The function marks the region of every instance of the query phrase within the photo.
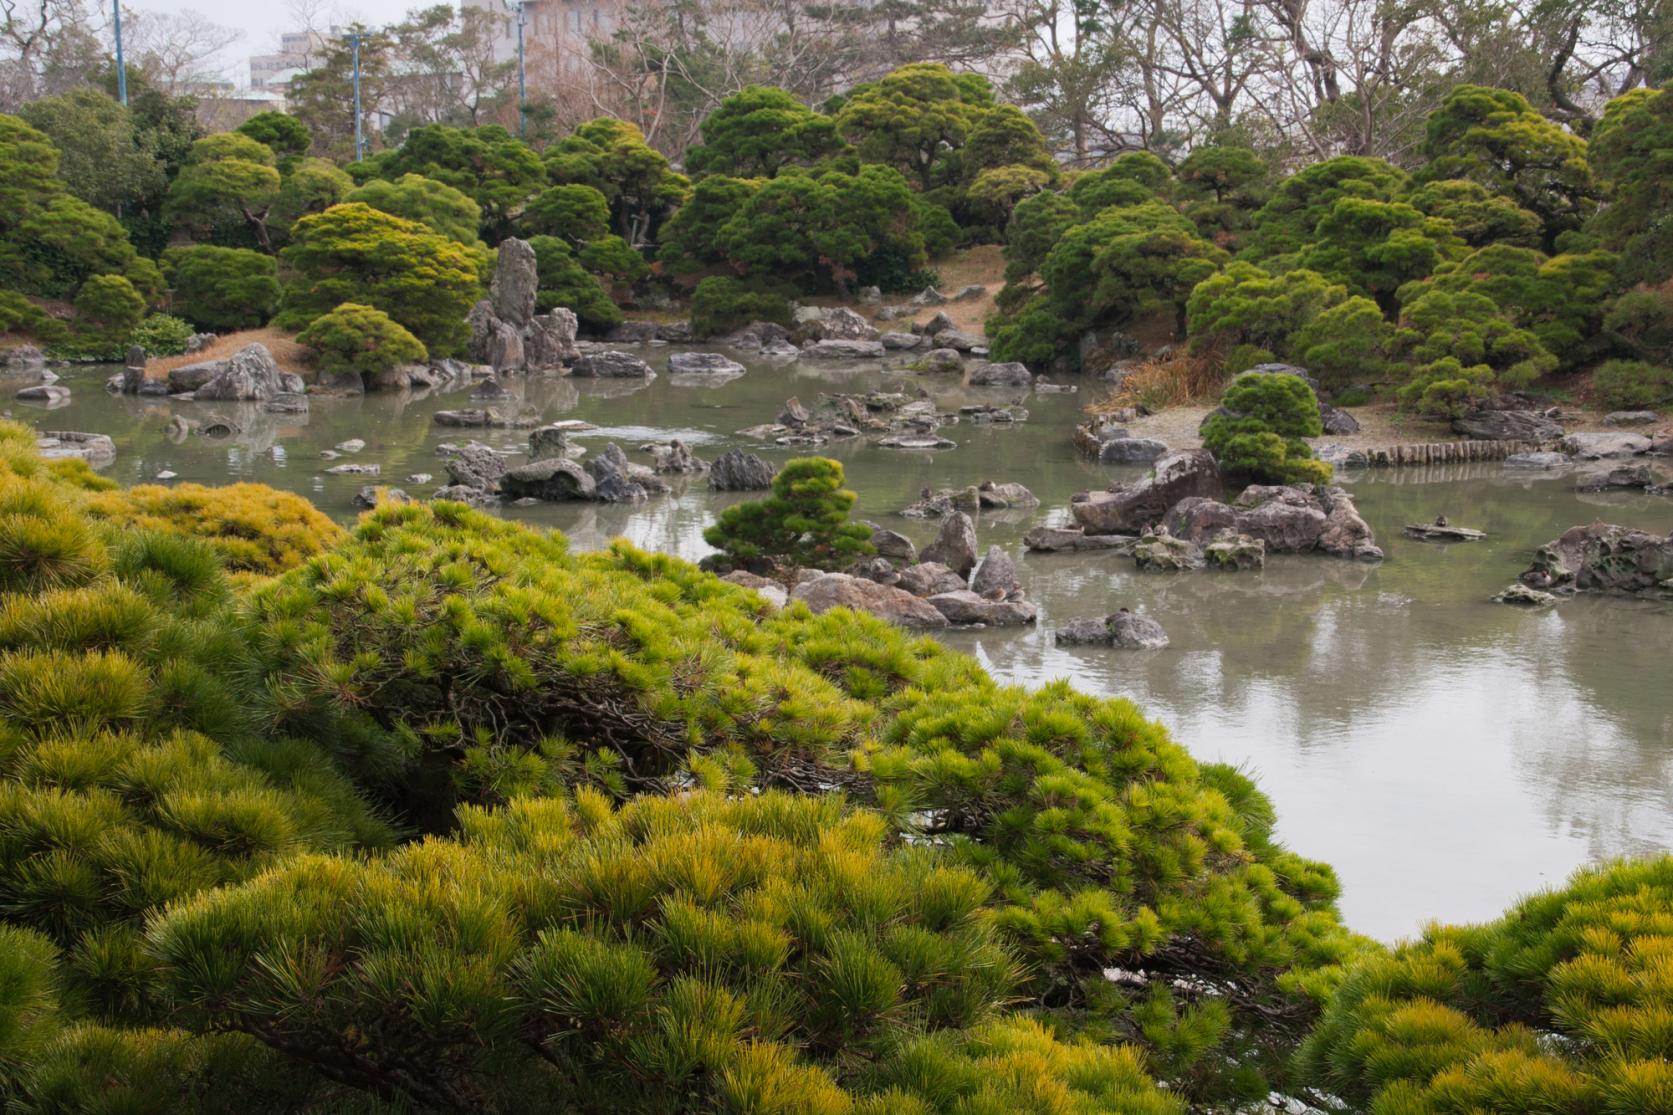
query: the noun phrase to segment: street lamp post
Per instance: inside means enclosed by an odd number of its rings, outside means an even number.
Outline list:
[[[524,31],[526,20],[526,5],[524,0],[517,2],[517,39],[518,61],[519,103],[519,138],[526,138],[526,95]]]
[[[118,102],[127,107],[128,100],[124,58],[120,8],[121,0],[113,0],[113,15]]]

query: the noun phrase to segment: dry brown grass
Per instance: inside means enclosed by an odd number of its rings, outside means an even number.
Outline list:
[[[219,336],[202,350],[186,355],[154,358],[148,361],[146,368],[147,379],[164,379],[172,369],[195,363],[227,358],[249,344],[258,342],[266,346],[280,368],[286,371],[303,372],[311,366],[310,355],[307,349],[296,342],[294,333],[268,327],[260,329],[244,330]]]
[[[1163,360],[1146,361],[1136,366],[1119,386],[1106,398],[1090,405],[1087,410],[1096,415],[1125,408],[1138,407],[1153,413],[1172,407],[1187,406],[1212,402],[1218,398],[1224,386],[1220,361],[1211,355],[1195,355],[1182,353]]]

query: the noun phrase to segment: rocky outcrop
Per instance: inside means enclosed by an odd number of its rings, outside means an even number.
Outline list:
[[[1382,561],[1386,554],[1376,543],[1370,526],[1359,514],[1351,496],[1341,487],[1322,487],[1314,491],[1327,513],[1326,527],[1316,543],[1317,549],[1332,556],[1359,561]]]
[[[639,379],[654,378],[655,374],[647,362],[632,354],[615,350],[608,350],[579,356],[572,363],[570,373],[573,377],[582,378]]]
[[[870,543],[878,556],[903,565],[917,564],[918,558],[916,547],[906,536],[873,523],[865,523],[871,532]]]
[[[546,314],[536,314],[537,269],[535,253],[527,241],[510,237],[501,242],[488,298],[477,303],[466,318],[472,330],[468,350],[472,359],[500,371],[554,371],[576,357],[577,318],[570,309],[558,308]]]
[[[880,340],[880,332],[858,313],[844,307],[831,307],[820,310],[817,318],[803,324],[801,334],[811,341],[834,340],[875,342]]]
[[[976,564],[977,556],[977,542],[974,525],[968,515],[956,511],[944,519],[937,539],[922,551],[923,561],[944,564],[963,577],[968,576]]]
[[[1231,506],[1216,499],[1204,497],[1187,497],[1169,509],[1162,521],[1170,535],[1203,545],[1216,535],[1227,530],[1236,530],[1237,512]]]
[[[1206,449],[1174,451],[1157,460],[1150,474],[1130,483],[1113,485],[1108,491],[1077,494],[1070,508],[1074,519],[1087,533],[1136,533],[1144,527],[1160,523],[1167,511],[1181,500],[1194,496],[1218,498],[1222,492],[1222,484],[1213,456]]]
[[[709,486],[712,490],[725,491],[753,491],[770,489],[777,470],[773,465],[757,455],[734,449],[723,454],[712,463],[709,472]]]
[[[1504,460],[1504,464],[1507,468],[1524,469],[1552,469],[1564,467],[1570,463],[1570,459],[1566,454],[1547,451],[1520,453],[1509,455]]]
[[[71,392],[69,388],[56,384],[40,384],[20,388],[13,396],[18,401],[54,407],[71,402]]]
[[[1558,603],[1558,597],[1550,593],[1535,589],[1519,583],[1514,583],[1490,598],[1493,602],[1531,608],[1547,607]]]
[[[1548,442],[1562,437],[1564,433],[1562,425],[1550,411],[1478,409],[1452,421],[1454,431],[1476,439],[1502,441]]]
[[[879,338],[886,350],[911,350],[921,347],[925,342],[925,338],[910,332],[891,331],[882,333]]]
[[[651,469],[631,463],[619,445],[612,442],[601,452],[587,460],[584,467],[594,482],[593,499],[600,502],[624,503],[644,500],[652,492],[663,492],[668,490],[666,482],[657,477]]]
[[[508,469],[503,458],[489,447],[475,442],[455,448],[444,461],[444,468],[451,485],[457,485],[489,493],[497,491],[501,479]]]
[[[431,419],[438,425],[456,428],[489,428],[522,429],[533,428],[538,425],[538,419],[532,414],[515,413],[495,408],[473,408],[457,410],[441,410],[434,413]]]
[[[791,594],[791,599],[805,603],[813,612],[820,613],[840,607],[868,613],[907,629],[930,630],[948,627],[948,620],[937,608],[909,592],[862,578],[840,573],[826,573],[798,584]]]
[[[194,399],[206,401],[264,401],[277,394],[301,389],[300,381],[293,383],[282,373],[265,345],[253,342],[223,361],[211,362],[206,368],[211,374],[192,390]]]
[[[1605,426],[1617,427],[1650,425],[1658,421],[1658,413],[1653,410],[1623,410],[1610,412],[1603,417],[1602,422]]]
[[[1598,492],[1612,490],[1633,490],[1656,492],[1667,486],[1667,478],[1651,466],[1646,464],[1624,465],[1593,473],[1581,478],[1576,485],[1578,492]]]
[[[755,321],[724,338],[721,343],[744,350],[759,352],[765,355],[795,355],[798,350],[790,342],[790,333],[785,327],[771,322]]]
[[[1599,522],[1572,528],[1555,540],[1539,548],[1530,568],[1519,577],[1521,583],[1531,588],[1557,593],[1594,592],[1617,594],[1673,596],[1673,534],[1662,536],[1617,525]]]
[[[929,334],[937,348],[949,348],[962,353],[970,353],[985,347],[986,339],[980,335],[952,328],[948,328]]]
[[[673,439],[666,445],[653,445],[648,447],[653,457],[651,470],[658,474],[697,474],[709,471],[709,463],[697,457],[681,439]]]
[[[746,370],[744,366],[717,353],[707,352],[683,352],[671,354],[667,362],[668,371],[672,374],[711,375],[730,376],[743,374]]]
[[[1222,531],[1207,542],[1203,549],[1205,564],[1210,569],[1225,571],[1244,571],[1264,568],[1266,547],[1263,541],[1235,531]]]

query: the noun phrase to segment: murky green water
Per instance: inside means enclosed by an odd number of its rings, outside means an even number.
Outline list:
[[[1493,916],[1518,894],[1558,881],[1583,862],[1673,846],[1673,604],[1576,598],[1549,612],[1529,613],[1486,602],[1524,567],[1530,550],[1574,524],[1599,518],[1663,532],[1673,528],[1673,498],[1577,494],[1569,474],[1513,475],[1497,464],[1365,474],[1348,481],[1390,560],[1375,568],[1310,557],[1277,557],[1259,574],[1137,575],[1130,561],[1099,554],[1027,555],[1021,576],[1042,612],[1038,629],[955,632],[946,641],[977,656],[996,676],[1030,685],[1065,676],[1087,691],[1131,697],[1201,757],[1245,765],[1277,803],[1280,835],[1295,849],[1335,864],[1344,882],[1343,909],[1355,928],[1387,939],[1414,933],[1426,919],[1475,920]],[[86,368],[64,376],[74,400],[51,413],[11,404],[12,413],[46,428],[107,432],[120,450],[108,473],[123,483],[147,482],[166,469],[196,482],[258,481],[298,491],[345,520],[364,478],[326,476],[318,451],[353,437],[368,443],[353,459],[382,465],[380,482],[401,485],[411,472],[444,473],[434,447],[471,436],[432,424],[434,410],[467,405],[464,395],[317,401],[309,417],[274,416],[217,405],[110,397],[100,389],[107,371]],[[779,461],[799,452],[751,445],[733,431],[773,419],[787,395],[811,404],[821,392],[928,388],[943,407],[1011,399],[1015,391],[956,388],[944,378],[890,375],[873,368],[756,364],[744,378],[717,385],[662,376],[649,383],[532,380],[511,385],[550,419],[581,417],[602,427],[587,443],[617,440],[633,457],[642,441],[681,436],[706,458],[740,445]],[[861,514],[927,543],[936,527],[894,515],[924,486],[956,486],[988,479],[1024,482],[1042,498],[1041,508],[981,516],[979,537],[1017,549],[1028,526],[1065,519],[1069,494],[1124,474],[1074,457],[1066,436],[1082,401],[1072,396],[1035,396],[1023,427],[949,427],[958,449],[928,455],[836,442],[821,451],[844,460]],[[744,495],[711,495],[701,479],[641,506],[547,505],[504,512],[565,531],[583,548],[623,535],[640,545],[696,558],[717,508]],[[1061,621],[1122,606],[1152,615],[1170,632],[1172,647],[1156,653],[1055,647],[1050,633]],[[1400,525],[1440,514],[1491,534],[1482,544],[1437,546],[1403,540]],[[174,413],[235,415],[246,432],[227,440],[170,442],[164,429]],[[522,448],[523,434],[493,430],[481,439],[506,450]],[[647,351],[657,367],[668,349]]]

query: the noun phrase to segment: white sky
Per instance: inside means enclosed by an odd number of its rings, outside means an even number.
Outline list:
[[[248,79],[247,57],[276,50],[279,33],[303,26],[297,15],[299,0],[126,0],[123,10],[143,16],[146,11],[178,13],[189,10],[200,14],[212,23],[242,31],[242,38],[225,51],[215,68],[242,86]],[[321,13],[315,19],[316,25],[345,24],[357,19],[373,26],[398,20],[409,11],[433,5],[420,0],[300,0]],[[90,5],[109,8],[109,0],[89,0]]]

